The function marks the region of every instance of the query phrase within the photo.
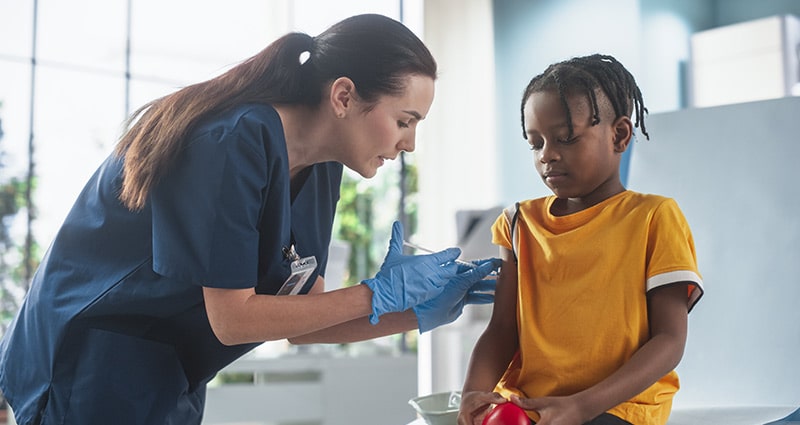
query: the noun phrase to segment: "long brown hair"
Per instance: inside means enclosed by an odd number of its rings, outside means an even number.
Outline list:
[[[132,114],[127,123],[128,130],[121,138],[115,150],[116,155],[124,157],[124,172],[120,200],[132,211],[141,210],[146,204],[149,192],[179,155],[194,127],[201,121],[213,115],[245,103],[319,105],[325,84],[339,77],[347,77],[353,80],[359,97],[366,102],[376,102],[380,96],[401,94],[405,87],[403,78],[413,73],[436,78],[436,63],[426,46],[407,28],[397,21],[381,15],[367,14],[350,17],[337,23],[315,38],[303,33],[290,33],[273,42],[262,51],[215,78],[183,88],[171,94],[147,103]],[[308,60],[302,61],[301,55],[308,51]]]

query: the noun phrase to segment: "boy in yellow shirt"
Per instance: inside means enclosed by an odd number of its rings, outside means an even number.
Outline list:
[[[503,214],[492,227],[493,242],[500,246],[503,265],[498,279],[493,316],[474,349],[462,395],[458,425],[479,425],[493,405],[510,401],[523,408],[536,425],[559,425],[666,424],[679,380],[674,370],[683,355],[687,331],[687,314],[703,293],[691,231],[677,204],[670,198],[627,191],[620,180],[619,164],[635,130],[631,117],[636,110],[636,125],[645,136],[643,97],[632,75],[612,56],[593,55],[556,63],[530,81],[521,101],[523,134],[533,152],[536,169],[554,195],[518,203],[514,214]]]

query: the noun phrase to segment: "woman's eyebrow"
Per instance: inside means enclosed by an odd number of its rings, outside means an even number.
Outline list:
[[[418,112],[411,110],[404,110],[401,112],[403,112],[410,115],[416,119],[418,120],[422,120],[424,119]]]

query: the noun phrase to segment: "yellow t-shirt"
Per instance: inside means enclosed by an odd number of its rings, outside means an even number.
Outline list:
[[[675,201],[664,197],[625,191],[585,210],[565,216],[554,216],[549,212],[555,196],[520,202],[515,231],[518,277],[517,315],[520,351],[495,389],[507,396],[512,393],[525,397],[557,396],[574,394],[601,381],[623,365],[649,338],[646,292],[662,285],[679,282],[690,282],[687,301],[690,309],[702,294],[702,281],[698,271],[693,240],[688,224]],[[665,424],[671,409],[672,399],[679,386],[677,375],[673,370],[636,397],[607,411],[636,425]],[[493,243],[512,249],[509,223],[505,215],[501,215],[492,226]]]

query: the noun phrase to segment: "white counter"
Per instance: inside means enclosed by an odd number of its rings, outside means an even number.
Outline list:
[[[209,387],[203,425],[268,425],[284,423],[297,423],[327,425],[348,425],[403,424],[413,420],[416,414],[407,401],[417,394],[417,358],[414,354],[394,355],[339,356],[299,354],[267,359],[243,358],[233,363],[220,373],[253,374],[256,382],[245,384],[231,384]]]
[[[694,408],[674,409],[667,424],[668,425],[763,425],[786,417],[796,410],[798,406],[748,406],[744,407],[716,407]],[[427,425],[422,419],[418,419],[406,425]],[[800,421],[781,422],[781,425],[799,425]]]

